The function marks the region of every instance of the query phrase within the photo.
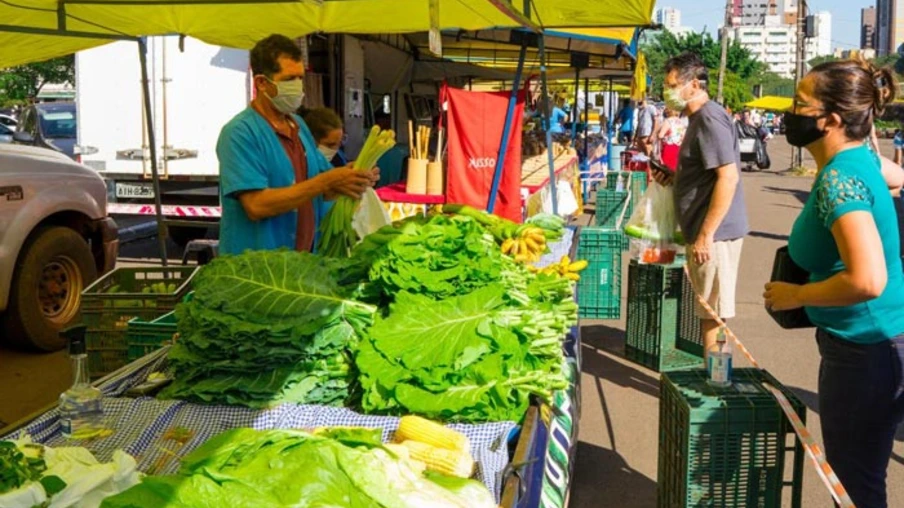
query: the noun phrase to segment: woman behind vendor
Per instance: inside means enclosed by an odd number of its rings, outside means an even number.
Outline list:
[[[335,168],[349,164],[341,149],[344,141],[343,122],[336,112],[329,108],[324,107],[305,111],[300,114],[310,129],[321,153]]]

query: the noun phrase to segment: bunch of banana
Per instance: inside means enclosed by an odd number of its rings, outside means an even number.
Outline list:
[[[580,260],[572,262],[567,256],[563,256],[559,262],[540,269],[532,267],[528,267],[529,271],[550,275],[555,274],[573,281],[580,280],[579,272],[585,269],[588,265],[587,260]]]
[[[513,256],[515,261],[521,263],[532,263],[538,261],[547,250],[546,239],[544,232],[541,228],[525,225],[519,228],[516,235],[510,237],[504,240],[501,245],[501,249],[503,253]]]

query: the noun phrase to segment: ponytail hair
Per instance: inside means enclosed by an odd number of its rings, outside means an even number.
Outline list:
[[[845,128],[846,137],[852,140],[862,140],[870,136],[873,126],[874,119],[882,114],[886,106],[894,100],[897,88],[893,73],[888,68],[879,68],[866,60],[848,60],[823,63],[812,69],[810,73],[815,81],[813,95],[823,103],[825,113],[835,113],[840,117]]]

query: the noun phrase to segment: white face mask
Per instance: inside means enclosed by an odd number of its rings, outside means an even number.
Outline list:
[[[338,153],[338,149],[330,148],[323,145],[318,145],[318,149],[324,156],[330,162],[336,155]]]
[[[703,93],[699,93],[690,99],[684,99],[681,94],[691,83],[690,81],[682,86],[675,88],[667,88],[664,92],[664,100],[667,106],[672,109],[678,111],[684,111],[689,103],[699,98]]]
[[[273,97],[267,96],[277,110],[284,114],[290,114],[295,113],[302,104],[304,96],[304,82],[300,79],[276,82],[269,78],[265,78],[277,87],[277,95]]]

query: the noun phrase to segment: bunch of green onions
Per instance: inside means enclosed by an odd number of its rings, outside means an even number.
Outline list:
[[[338,197],[320,225],[320,237],[317,247],[317,253],[331,257],[348,257],[358,239],[352,223],[359,202],[345,195]],[[355,169],[362,171],[371,171],[383,155],[396,144],[395,133],[391,130],[381,131],[380,127],[375,125],[371,130],[365,143],[354,165]]]

